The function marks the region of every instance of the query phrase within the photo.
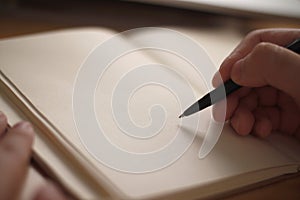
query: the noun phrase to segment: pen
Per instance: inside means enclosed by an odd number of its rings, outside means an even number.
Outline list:
[[[230,79],[212,91],[203,96],[203,97],[186,109],[179,117],[180,118],[191,115],[204,109],[216,103],[225,98],[232,93],[242,87],[234,82]],[[288,49],[294,52],[299,54],[300,52],[300,38],[299,38],[294,41],[285,47]],[[222,91],[224,86],[225,93]]]

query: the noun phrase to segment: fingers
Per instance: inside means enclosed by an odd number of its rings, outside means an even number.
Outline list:
[[[251,92],[245,96],[240,98],[239,102],[234,111],[228,110],[228,113],[232,112],[231,115],[232,115],[231,124],[234,129],[241,135],[246,135],[252,133],[256,135],[261,137],[265,137],[270,134],[272,130],[277,130],[280,123],[280,113],[278,107],[276,107],[278,97],[277,92],[274,88],[270,87],[264,87],[249,91]]]
[[[251,132],[255,122],[255,119],[253,115],[249,109],[242,106],[239,106],[235,112],[231,120],[231,124],[234,129],[238,134],[243,135],[247,135]]]
[[[255,92],[257,95],[259,103],[258,101],[258,103],[262,106],[273,106],[277,104],[278,96],[278,90],[272,87],[268,86],[267,87],[263,87],[259,88],[256,89]]]
[[[299,77],[300,71],[300,56],[286,49],[273,44],[267,43],[261,43],[255,47],[253,51],[244,58],[237,62],[232,68],[231,74],[231,78],[237,83],[244,86],[253,87],[259,87],[267,85],[271,85],[271,86],[285,92],[295,98],[299,106],[300,104],[300,94],[299,89],[300,81]]]
[[[59,200],[65,200],[67,199],[59,188],[58,188],[53,184],[48,182],[47,187],[42,187],[38,192],[34,198],[34,200],[54,200],[52,199]]]
[[[231,117],[238,105],[239,104],[238,97],[237,95],[231,95],[227,98],[227,102],[225,118],[224,120],[224,113],[221,113],[225,110],[223,108],[224,104],[224,100],[214,105],[212,111],[214,119],[219,122],[223,122],[227,120]]]
[[[226,108],[225,121],[229,119],[232,116],[240,102],[240,100],[239,99],[246,96],[247,95],[251,92],[251,89],[246,87],[244,87],[230,95],[226,98]],[[213,106],[213,116],[215,120],[219,122],[223,122],[224,120],[224,114],[220,112],[222,112],[224,111],[223,106],[224,106],[223,101],[219,103],[218,103]]]
[[[27,173],[28,164],[30,160],[31,148],[33,141],[34,136],[34,132],[33,128],[30,123],[26,122],[21,122],[17,124],[8,130],[7,129],[7,119],[5,115],[0,111],[0,199],[18,199],[19,192],[20,192]],[[39,199],[43,200],[52,199],[62,200],[66,199],[61,191],[52,184],[48,184],[47,187],[41,189],[36,195],[35,199],[39,200]]]
[[[265,113],[265,118],[269,118],[267,119],[271,122],[272,126],[272,130],[279,130],[279,126],[281,118],[281,111],[278,107],[274,106],[270,106],[272,107],[264,107],[263,110]]]
[[[0,111],[0,138],[5,134],[7,127],[7,119],[3,112]]]
[[[251,133],[255,135],[260,137],[264,137],[268,136],[271,132],[273,130],[277,127],[277,125],[273,123],[278,123],[278,118],[279,114],[275,116],[270,117],[269,114],[274,113],[275,113],[276,109],[270,108],[258,108],[253,111],[249,110],[250,109],[244,106],[238,106],[230,122],[233,128],[239,135],[243,135],[243,136],[247,135]]]
[[[260,104],[253,109],[252,102],[249,107],[246,102],[243,101],[250,99],[246,97],[241,99],[241,101],[232,115],[231,122],[230,120],[231,125],[238,134],[242,135],[246,135],[251,133],[257,136],[262,137],[266,137],[271,134],[272,131],[277,130],[281,132],[286,134],[299,136],[300,124],[300,113],[296,105],[291,103],[287,104],[288,100],[286,96],[282,97],[281,98],[282,94],[280,92],[278,100],[278,105],[268,106]],[[252,96],[253,92],[248,95]]]
[[[280,46],[284,46],[290,43],[295,39],[300,37],[300,30],[298,29],[262,29],[264,30],[260,30],[254,31],[247,35],[235,49],[223,62],[220,67],[219,71],[223,80],[225,81],[229,79],[232,67],[236,62],[243,58],[251,52],[256,46],[257,45],[262,42],[267,42],[279,45]],[[222,81],[221,79],[216,76],[213,80],[213,84],[215,87],[219,85]]]
[[[32,126],[27,122],[22,122],[17,124],[7,131],[7,134],[4,135],[0,142],[0,184],[1,192],[0,196],[4,199],[13,199],[17,198],[19,192],[23,182],[26,175],[28,163],[30,158],[31,151],[31,147],[33,142],[34,132]]]
[[[245,38],[225,60],[220,67],[220,76],[217,73],[213,79],[213,85],[217,86],[230,78],[238,84],[252,88],[255,87],[260,87],[268,85],[274,88],[266,87],[254,90],[257,92],[251,92],[244,97],[236,94],[230,95],[227,99],[227,108],[226,119],[231,118],[231,125],[239,134],[244,135],[250,132],[260,137],[264,137],[271,133],[272,130],[280,130],[289,134],[296,134],[300,135],[300,89],[299,91],[300,80],[297,75],[300,74],[300,56],[283,47],[300,37],[300,29],[269,29],[251,32]],[[291,98],[283,98],[277,91],[283,91]],[[217,116],[218,111],[217,106],[214,110],[214,116]]]
[[[261,117],[257,118],[256,117],[256,121],[253,128],[253,134],[259,137],[264,138],[265,138],[271,134],[272,129],[272,125],[271,121],[268,118],[264,117],[259,118]]]

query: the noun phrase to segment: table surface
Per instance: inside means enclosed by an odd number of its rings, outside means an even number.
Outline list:
[[[55,0],[51,1],[43,0],[25,0],[23,1],[8,1],[0,9],[0,38],[5,38],[14,36],[60,29],[64,28],[89,26],[98,27],[106,27],[118,31],[128,30],[132,28],[150,26],[174,26],[182,28],[203,29],[214,31],[218,29],[230,30],[242,38],[250,31],[259,28],[287,27],[296,28],[300,28],[299,21],[294,19],[264,17],[260,16],[256,18],[223,15],[175,8],[124,2],[112,1],[105,1],[101,2],[97,1],[61,1]],[[300,199],[300,175],[282,180],[260,187],[229,196],[225,199],[232,200],[255,199]]]

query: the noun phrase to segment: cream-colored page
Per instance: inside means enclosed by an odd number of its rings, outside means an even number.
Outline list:
[[[64,189],[66,189],[70,194],[75,196],[80,199],[95,199],[101,197],[107,197],[107,193],[99,193],[99,189],[96,191],[92,189],[91,185],[87,179],[86,181],[86,177],[78,174],[78,170],[74,167],[69,167],[73,165],[57,148],[57,145],[53,145],[43,133],[36,126],[35,131],[37,133],[35,136],[33,148],[34,154],[33,156],[36,162],[37,162],[42,166],[49,166],[43,169],[54,181],[58,181],[60,184],[64,185]],[[0,108],[2,112],[4,112],[8,119],[8,122],[11,126],[21,121],[29,121],[28,117],[24,116],[17,106],[13,104],[7,96],[1,90],[0,97]],[[46,180],[31,166],[21,195],[21,199],[32,199],[35,194],[40,187],[46,184]]]
[[[300,141],[293,136],[290,136],[284,135],[280,133],[274,133],[268,138],[267,139],[273,147],[278,149],[279,151],[283,152],[294,160],[298,162],[299,165],[300,163]]]
[[[84,155],[124,194],[123,198],[137,199],[161,197],[198,188],[197,196],[201,195],[208,196],[215,192],[223,192],[228,189],[235,189],[243,185],[252,183],[285,173],[295,172],[297,167],[293,165],[293,160],[280,153],[267,142],[250,136],[243,138],[235,135],[231,129],[226,126],[217,144],[209,155],[203,159],[198,159],[198,152],[203,140],[210,116],[209,109],[193,117],[200,115],[201,121],[196,137],[193,143],[181,157],[170,165],[154,172],[137,174],[121,172],[104,165],[89,153],[81,141],[75,126],[72,108],[72,94],[76,76],[81,65],[91,50],[110,36],[103,34],[101,29],[77,29],[24,37],[0,42],[0,57],[1,69],[33,104],[37,109],[47,117],[74,146]],[[165,105],[168,112],[165,125],[160,134],[147,140],[138,140],[123,134],[114,123],[111,107],[111,99],[112,91],[123,74],[139,66],[155,62],[173,67],[189,80],[195,92],[195,96],[199,97],[206,92],[205,83],[193,71],[190,64],[171,54],[148,50],[133,52],[116,60],[106,72],[100,81],[95,92],[95,107],[97,120],[101,124],[107,138],[114,144],[130,152],[143,153],[156,150],[162,147],[173,138],[178,128],[179,121],[178,116],[182,110],[178,105],[176,99],[170,92],[165,92],[163,87],[156,85],[146,87],[131,98],[128,108],[134,122],[145,127],[151,121],[143,106],[153,104],[153,99]],[[218,55],[226,56],[240,39],[232,34],[217,31],[213,33],[205,30],[183,30],[186,34],[195,35],[198,42],[210,46],[218,46]],[[247,179],[246,183],[232,181],[230,185],[222,186],[214,190],[202,191],[201,189],[230,178],[253,172],[282,166],[292,166],[287,171],[277,171],[266,177],[255,177]],[[212,52],[208,52],[218,62],[222,59]],[[188,127],[183,134],[189,135]],[[191,103],[197,99],[191,99]],[[111,152],[105,152],[108,156]]]

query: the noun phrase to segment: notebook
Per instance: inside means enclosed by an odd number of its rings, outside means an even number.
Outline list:
[[[49,175],[58,182],[77,199],[197,199],[221,196],[288,174],[298,173],[300,163],[300,147],[299,142],[291,137],[286,137],[280,134],[274,134],[265,141],[252,136],[243,137],[239,136],[226,124],[217,143],[209,154],[203,158],[199,159],[199,149],[203,143],[208,124],[204,121],[211,118],[211,109],[206,110],[193,117],[197,118],[200,114],[202,122],[197,128],[197,132],[192,143],[180,157],[169,164],[154,170],[134,172],[115,168],[104,163],[95,156],[82,140],[82,136],[78,132],[74,116],[72,99],[79,70],[90,54],[96,47],[113,37],[117,33],[111,30],[102,28],[81,28],[56,31],[0,40],[1,94],[0,104],[2,109],[7,115],[11,124],[23,119],[30,120],[34,125],[37,132],[34,148],[34,158]],[[94,106],[96,118],[101,125],[106,137],[115,145],[127,151],[141,154],[156,151],[172,140],[178,128],[178,116],[181,111],[173,94],[160,85],[155,84],[137,88],[136,93],[130,97],[129,108],[132,120],[140,126],[145,127],[151,122],[147,108],[155,103],[163,103],[167,112],[165,124],[159,134],[142,139],[138,139],[121,133],[118,127],[115,123],[110,99],[118,81],[135,67],[142,67],[146,64],[157,63],[180,70],[190,83],[195,93],[195,97],[191,102],[206,92],[207,88],[195,75],[191,69],[190,65],[179,57],[164,51],[156,51],[149,49],[131,52],[118,58],[103,75],[96,88],[94,96],[95,102]],[[192,37],[208,49],[216,43],[221,44],[216,55],[210,55],[218,63],[236,44],[240,38],[231,37],[221,32],[212,33],[204,30],[195,37],[195,32],[173,28]],[[189,138],[189,127],[185,127],[182,134]],[[100,152],[113,159],[115,152]],[[116,162],[129,162],[126,157],[118,158]],[[103,144],[99,140],[91,138],[95,144]],[[103,150],[102,146],[96,146],[96,150]],[[121,104],[121,99],[116,99],[117,105]],[[88,123],[93,118],[85,118]],[[85,127],[88,135],[90,127]],[[169,71],[162,72],[168,76]],[[144,73],[145,78],[151,75]]]

